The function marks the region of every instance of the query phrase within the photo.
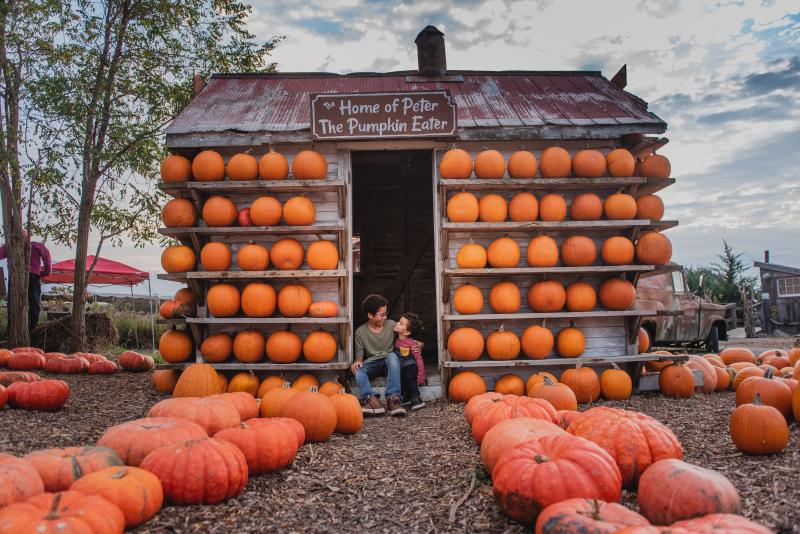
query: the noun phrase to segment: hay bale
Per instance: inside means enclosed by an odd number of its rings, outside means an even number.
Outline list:
[[[62,318],[40,324],[31,332],[31,341],[33,346],[39,347],[48,352],[64,352],[68,353],[72,351],[73,332],[71,326],[71,315]],[[85,317],[87,334],[87,351],[98,351],[116,343],[118,335],[112,319],[108,314],[100,312],[87,312]]]

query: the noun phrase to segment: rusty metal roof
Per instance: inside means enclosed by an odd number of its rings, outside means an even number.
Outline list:
[[[322,73],[232,74],[214,75],[198,96],[180,113],[166,130],[168,136],[206,132],[301,132],[310,128],[310,110],[309,95],[317,93],[400,92],[422,90],[450,90],[457,105],[457,117],[460,130],[475,128],[520,127],[533,128],[550,126],[590,128],[602,126],[634,126],[640,131],[661,133],[666,129],[666,123],[647,109],[647,102],[613,85],[597,71],[551,72],[506,71],[502,72],[468,71],[449,71],[445,79],[422,82],[415,71],[391,73],[356,73],[345,75]]]

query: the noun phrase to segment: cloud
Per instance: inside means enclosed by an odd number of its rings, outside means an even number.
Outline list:
[[[796,56],[786,61],[778,61],[775,63],[785,65],[785,68],[772,71],[748,75],[743,79],[743,86],[745,93],[752,95],[762,95],[769,94],[782,89],[789,89],[800,90],[800,57]]]

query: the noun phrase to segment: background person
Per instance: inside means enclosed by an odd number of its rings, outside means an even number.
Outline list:
[[[51,274],[51,258],[49,250],[42,243],[31,240],[31,248],[29,268],[28,287],[28,302],[29,328],[31,332],[39,321],[41,302],[41,277]],[[0,248],[0,260],[7,258],[7,248],[5,243]],[[11,302],[10,288],[9,286],[8,302]],[[10,319],[11,309],[6,311]],[[28,238],[27,232],[25,232],[23,237]]]

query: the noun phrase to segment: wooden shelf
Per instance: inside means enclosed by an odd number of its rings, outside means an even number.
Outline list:
[[[656,311],[632,310],[617,311],[607,310],[596,310],[598,311],[578,312],[570,312],[566,311],[562,312],[542,313],[537,312],[525,313],[505,314],[447,315],[443,315],[443,320],[448,322],[469,321],[510,321],[544,319],[553,319],[566,318],[571,319],[605,317],[627,317],[654,316],[658,315]]]
[[[344,324],[350,321],[346,317],[340,316],[338,317],[323,318],[305,317],[296,318],[274,317],[263,318],[245,317],[219,318],[215,317],[203,318],[186,318],[185,323],[190,324],[227,325],[267,325],[276,324],[280,325],[287,324]]]
[[[657,361],[665,360],[676,361],[687,361],[688,356],[682,355],[638,354],[638,355],[604,356],[593,357],[591,356],[575,358],[549,358],[537,360],[526,359],[500,360],[455,361],[449,360],[443,361],[442,365],[447,368],[485,368],[508,367],[536,367],[559,366],[574,366],[579,363],[584,364],[601,364],[611,362],[617,363]]]
[[[313,363],[293,363],[289,364],[269,363],[245,363],[237,362],[235,363],[210,363],[216,370],[251,370],[255,371],[270,370],[282,371],[303,370],[341,370],[348,369],[351,364],[347,362],[334,362],[321,364]],[[184,362],[178,363],[158,364],[155,369],[182,369],[196,362]]]
[[[256,271],[192,271],[184,273],[174,273],[158,274],[158,279],[184,283],[188,280],[229,280],[294,279],[303,278],[324,279],[330,279],[347,278],[347,270],[317,270],[305,269],[303,270],[278,270]]]
[[[521,232],[543,230],[555,231],[594,230],[616,230],[636,228],[661,231],[678,226],[678,221],[653,221],[645,219],[635,219],[633,220],[609,220],[587,221],[562,221],[558,222],[548,221],[516,222],[509,221],[503,222],[486,222],[464,223],[442,222],[442,229],[453,232],[461,231],[466,232]]]
[[[438,184],[442,189],[449,190],[551,190],[555,189],[568,190],[585,190],[631,188],[636,186],[636,194],[654,193],[674,183],[675,178],[620,177],[600,177],[598,178],[565,178],[501,179],[496,180],[480,179],[450,180],[439,178]]]
[[[496,268],[472,269],[444,269],[442,272],[445,277],[489,277],[523,275],[555,275],[600,274],[631,272],[645,272],[657,270],[665,266],[646,265],[598,266],[593,265],[581,267],[540,267]]]
[[[325,224],[309,226],[261,226],[239,227],[183,227],[159,228],[159,233],[166,236],[177,238],[184,238],[193,234],[197,235],[218,236],[235,236],[274,235],[278,234],[285,235],[295,235],[318,234],[341,232],[345,231],[345,225],[341,220],[334,224]]]
[[[183,196],[191,191],[208,194],[231,193],[251,193],[288,192],[329,192],[336,191],[345,187],[344,182],[337,180],[258,180],[254,181],[230,181],[208,182],[159,183],[158,188],[174,197]]]

